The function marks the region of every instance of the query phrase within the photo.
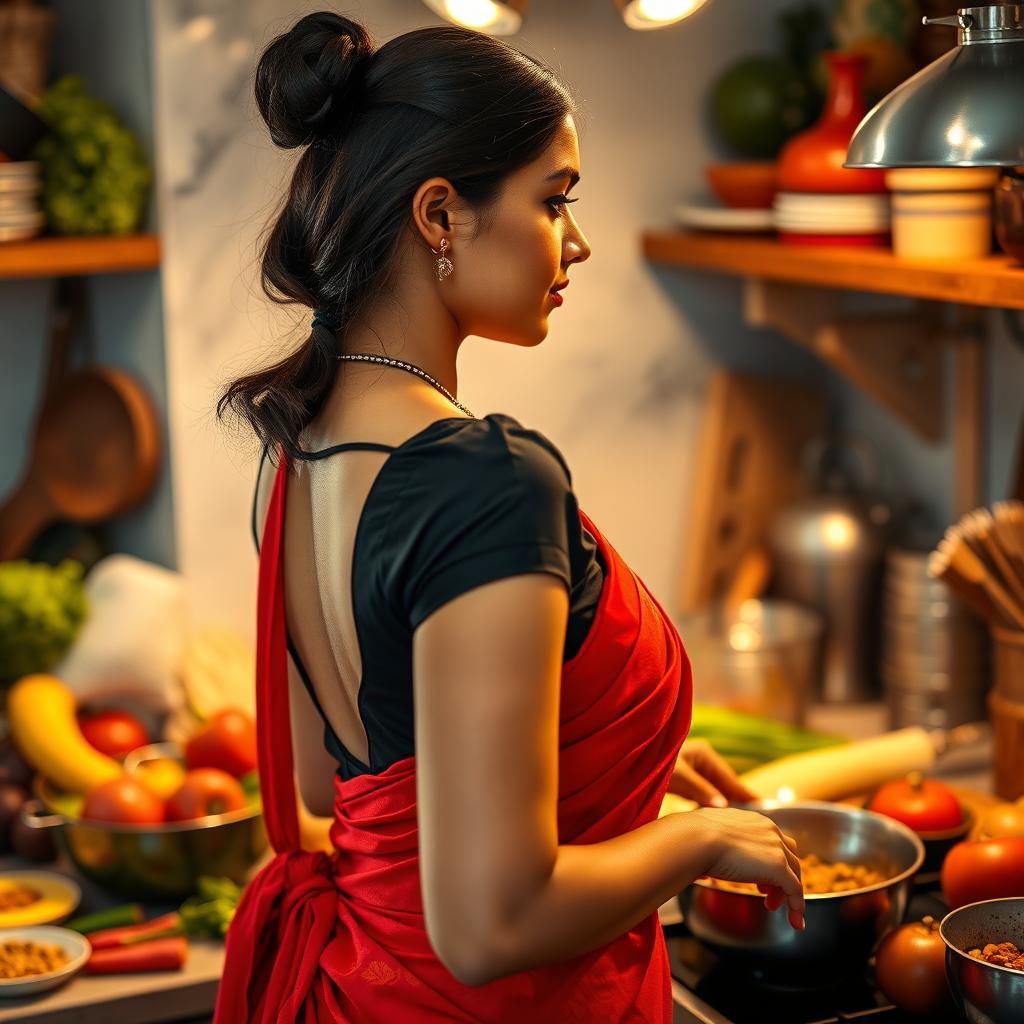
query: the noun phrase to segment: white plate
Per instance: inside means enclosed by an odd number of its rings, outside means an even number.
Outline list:
[[[883,235],[889,232],[889,226],[868,228],[827,225],[807,225],[776,222],[776,227],[779,231],[796,234],[833,235]]]
[[[23,997],[52,989],[66,982],[84,966],[91,954],[91,946],[87,938],[74,930],[52,925],[41,925],[4,929],[0,929],[0,943],[13,940],[56,944],[62,946],[68,954],[70,960],[56,970],[43,974],[30,975],[22,978],[0,978],[0,998]]]
[[[6,209],[0,206],[0,229],[21,228],[32,228],[42,226],[45,222],[45,213],[37,209],[20,210]]]
[[[0,163],[0,178],[29,175],[30,176],[38,175],[40,171],[40,164],[36,161],[5,161]]]
[[[846,209],[822,207],[780,205],[773,208],[776,215],[782,215],[806,218],[829,219],[883,218],[888,219],[890,215],[890,209],[887,205],[880,207],[850,208]]]
[[[793,208],[835,209],[835,210],[888,208],[890,200],[889,194],[846,194],[824,193],[797,193],[779,192],[774,199],[774,205]]]
[[[719,206],[688,204],[682,204],[674,207],[674,214],[677,220],[685,226],[707,230],[746,232],[770,231],[774,228],[773,213],[770,209],[727,208]]]
[[[888,230],[890,225],[890,219],[886,217],[844,218],[832,217],[812,217],[778,214],[775,218],[776,226],[794,227],[845,228],[856,230]]]

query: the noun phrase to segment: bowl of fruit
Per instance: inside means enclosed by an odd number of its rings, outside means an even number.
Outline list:
[[[118,751],[110,744],[125,722],[104,721],[102,738],[96,722],[76,717],[72,703],[57,680],[39,676],[10,696],[8,708],[15,740],[38,770],[31,784],[32,797],[20,807],[20,819],[31,830],[50,830],[81,874],[112,892],[133,900],[177,900],[195,892],[201,875],[223,876],[243,884],[267,848],[256,768],[255,726],[249,714],[227,707],[210,716],[185,742],[147,743]]]

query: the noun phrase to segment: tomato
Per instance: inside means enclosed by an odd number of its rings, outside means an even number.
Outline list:
[[[167,820],[189,820],[217,814],[227,813],[244,807],[247,803],[244,791],[236,778],[217,768],[199,768],[187,773],[184,782],[165,802]]]
[[[217,768],[237,778],[257,768],[257,744],[255,724],[251,716],[240,710],[224,709],[217,713],[189,739],[186,745],[185,758],[186,767],[190,769],[205,768]]]
[[[941,871],[941,885],[944,898],[951,908],[990,899],[1024,896],[1024,837],[1003,837],[992,839],[967,840],[954,845],[945,858]]]
[[[138,718],[128,712],[113,709],[92,713],[81,711],[76,716],[80,730],[88,743],[97,750],[112,758],[123,759],[127,753],[136,748],[148,744],[150,740],[145,728]]]
[[[963,823],[963,812],[957,797],[948,786],[937,780],[923,778],[918,772],[913,772],[904,779],[890,781],[879,787],[868,804],[868,809],[899,821],[918,832],[935,832],[953,829]]]
[[[972,838],[995,838],[1009,836],[1024,836],[1024,804],[1001,803],[984,812],[981,816],[972,834]]]
[[[126,775],[96,785],[86,794],[81,814],[81,819],[107,823],[154,824],[165,821],[163,801],[130,776]]]
[[[938,929],[938,922],[931,917],[926,917],[921,921],[904,924],[885,936],[876,953],[875,973],[879,987],[896,1006],[911,1014],[943,1015],[954,1010],[946,979],[945,964],[945,946]]]

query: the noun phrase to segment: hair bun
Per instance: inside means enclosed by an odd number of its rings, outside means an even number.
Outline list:
[[[256,100],[274,143],[283,148],[292,148],[306,144],[337,129],[343,120],[355,112],[358,101],[358,84],[374,52],[372,40],[362,25],[343,16],[324,11],[303,16],[289,31],[274,38],[261,54],[256,68],[255,89]]]

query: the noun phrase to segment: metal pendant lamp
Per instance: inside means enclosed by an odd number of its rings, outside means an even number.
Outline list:
[[[1024,165],[1024,4],[1012,3],[960,8],[955,16],[923,20],[925,24],[951,24],[959,27],[958,45],[910,78],[884,97],[863,119],[851,139],[844,166],[854,168],[905,167],[971,167]]]
[[[524,14],[528,5],[528,0],[423,0],[426,6],[445,19],[458,25],[497,36],[514,34],[520,31]]]
[[[614,0],[628,28],[639,30],[653,30],[660,29],[689,17],[705,4],[708,0]]]

